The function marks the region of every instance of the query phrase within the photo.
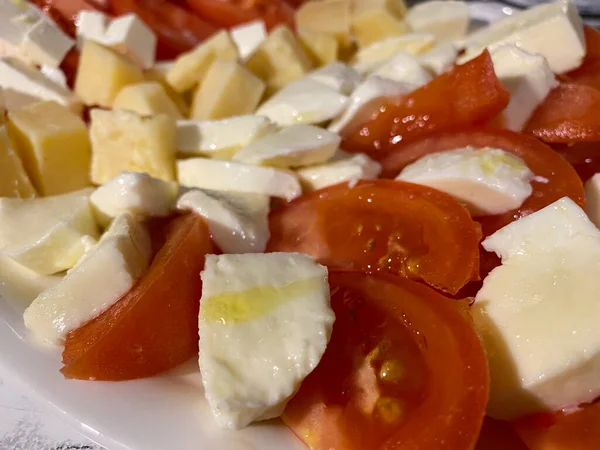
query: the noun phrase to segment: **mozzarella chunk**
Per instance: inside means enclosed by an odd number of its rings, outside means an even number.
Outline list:
[[[495,72],[503,86],[510,92],[511,96],[509,104],[500,115],[504,127],[514,131],[521,131],[534,111],[544,100],[548,94],[558,83],[545,58],[540,55],[532,55],[512,45],[498,47],[491,55]]]
[[[600,174],[595,174],[585,183],[586,205],[588,215],[590,219],[596,226],[600,228]]]
[[[7,132],[5,126],[0,126],[0,197],[29,198],[36,196],[36,192],[24,168],[22,161],[14,149]]]
[[[33,270],[42,274],[52,274],[73,267],[85,250],[90,238],[98,238],[98,231],[90,209],[89,200],[92,188],[71,193],[55,196],[31,199],[0,198],[0,253]]]
[[[53,82],[56,84],[68,89],[67,80],[65,73],[61,69],[57,67],[53,67],[46,65],[41,65],[39,69],[42,74],[43,74]]]
[[[351,67],[341,62],[334,62],[309,73],[307,77],[330,87],[343,95],[350,95],[361,82],[361,77],[359,73]]]
[[[106,29],[108,25],[109,19],[105,14],[97,11],[91,11],[83,10],[79,12],[78,21],[76,32],[77,45],[80,50],[85,40],[91,40],[96,42],[103,43],[105,38]]]
[[[306,193],[339,183],[346,182],[353,184],[362,179],[376,179],[380,174],[382,169],[380,164],[363,154],[350,155],[338,150],[338,154],[329,163],[298,169],[296,172]]]
[[[436,153],[421,158],[403,169],[396,179],[432,187],[449,194],[468,207],[472,215],[492,215],[505,213],[519,207],[532,193],[531,181],[533,174],[520,158],[500,149],[488,148],[475,149],[468,147],[461,149]]]
[[[600,303],[597,298],[600,287],[600,232],[573,201],[565,197],[543,209],[508,225],[486,239],[482,244],[486,250],[495,252],[502,257],[502,265],[494,269],[485,280],[471,309],[475,323],[480,332],[488,355],[491,381],[491,390],[487,413],[496,418],[511,419],[541,410],[553,411],[591,401],[600,395],[598,380],[600,373]]]
[[[134,14],[128,14],[114,19],[110,23],[106,29],[105,37],[102,43],[117,50],[121,53],[127,56],[141,67],[145,69],[151,68],[154,64],[157,44],[157,38],[151,29],[140,19]]]
[[[42,19],[43,14],[39,9],[25,1],[2,1],[0,4],[0,30],[2,30],[2,35],[0,39],[8,45],[16,48],[23,40],[27,32],[37,23]]]
[[[553,72],[562,73],[577,68],[581,63],[586,52],[582,21],[573,2],[569,0],[557,0],[556,2],[543,4],[509,16],[491,24],[467,37],[465,44],[466,48],[464,57],[460,59],[461,63],[477,56],[486,48],[493,52],[499,46],[507,44],[514,44],[522,50],[534,54],[539,54],[545,57]]]
[[[417,58],[406,52],[401,51],[392,56],[389,60],[373,72],[373,75],[404,83],[411,86],[411,91],[431,81],[432,77],[427,70],[423,68]]]
[[[144,217],[165,217],[170,214],[178,191],[177,183],[164,181],[153,177],[145,173],[138,173],[124,172],[98,188],[92,193],[90,200],[95,216],[99,224],[104,227],[108,226],[112,220],[119,216],[127,213]]]
[[[469,6],[464,1],[427,1],[416,5],[409,9],[405,19],[413,31],[432,33],[439,40],[454,40],[463,37],[467,31],[470,17]]]
[[[223,161],[200,158],[192,158],[185,160],[179,160],[177,164],[179,183],[184,186],[221,191],[225,191],[254,194],[259,194],[291,200],[301,195],[302,190],[299,182],[293,173],[286,171],[234,162]]]
[[[203,121],[183,120],[177,121],[177,150],[187,155],[195,155],[210,156],[222,159],[228,159],[240,149],[269,134],[275,133],[277,129],[274,123],[265,117],[253,115],[245,115],[231,117],[226,119]]]
[[[66,276],[56,285],[41,293],[24,312],[25,326],[33,332],[41,341],[53,344],[61,344],[69,332],[79,327],[105,311],[130,290],[135,283],[147,269],[152,255],[150,237],[146,226],[130,215],[125,214],[117,218],[95,246],[86,252],[74,268],[67,272]]]
[[[304,379],[318,364],[329,341],[335,317],[330,305],[327,269],[308,256],[296,253],[271,253],[236,255],[207,255],[205,268],[201,275],[203,284],[199,321],[200,348],[199,361],[205,393],[215,420],[220,427],[234,429],[242,428],[254,421],[267,419],[279,416]]]
[[[270,199],[267,195],[257,194],[248,194],[194,189],[181,196],[177,202],[177,209],[182,210],[190,210],[204,217],[208,226],[212,239],[223,253],[264,253],[270,235],[268,221]]]
[[[331,158],[339,147],[341,139],[338,135],[318,127],[307,125],[293,125],[282,130],[278,133],[266,136],[261,139],[250,144],[235,154],[232,160],[246,163],[260,165],[267,165],[279,167],[297,167],[321,163]]]
[[[245,23],[232,28],[230,31],[231,37],[238,49],[239,55],[242,60],[247,59],[260,45],[267,38],[267,33],[265,25],[262,20],[256,20],[251,22]]]
[[[418,56],[418,59],[421,64],[434,75],[439,75],[451,69],[455,63],[458,53],[457,46],[451,42],[444,42],[437,45],[427,52]]]
[[[69,50],[74,46],[75,42],[58,27],[53,21],[43,18],[27,31],[21,44],[22,51],[34,62],[41,65],[47,65],[51,67],[59,67]]]

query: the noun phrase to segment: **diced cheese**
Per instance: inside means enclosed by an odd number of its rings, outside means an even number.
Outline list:
[[[9,113],[9,121],[8,130],[11,137],[35,188],[42,195],[54,195],[68,192],[88,186],[90,182],[90,140],[85,122],[71,111],[55,102],[50,101],[33,104],[24,108]]]
[[[407,8],[403,0],[355,0],[352,16],[352,30],[360,46],[363,47],[382,40],[389,37],[396,36],[407,33],[410,29],[403,18]]]
[[[31,199],[0,198],[0,253],[33,270],[42,274],[53,274],[73,267],[84,252],[90,239],[98,238],[98,231],[89,204],[89,198],[92,188],[61,195]]]
[[[58,27],[55,23],[50,20],[42,19],[29,29],[20,45],[23,52],[34,62],[41,65],[47,65],[51,67],[58,67],[61,63],[69,51],[76,43]]]
[[[508,225],[486,239],[482,244],[486,250],[495,252],[502,257],[502,265],[496,268],[487,276],[471,310],[488,355],[491,385],[488,414],[496,418],[511,419],[541,410],[554,411],[592,401],[600,395],[600,329],[597,325],[600,318],[600,303],[597,298],[600,287],[600,232],[573,201],[565,197],[541,210]]]
[[[129,214],[144,217],[166,217],[171,213],[178,190],[177,182],[168,182],[154,178],[145,173],[138,173],[124,172],[101,186],[94,191],[90,198],[91,205],[98,223],[104,227],[108,226],[113,219],[124,214]]]
[[[245,115],[225,119],[210,121],[197,121],[189,120],[177,121],[177,151],[190,156],[194,155],[211,156],[220,159],[228,159],[240,149],[268,134],[276,133],[278,127],[265,117],[253,115]]]
[[[110,23],[106,29],[105,36],[102,43],[118,51],[126,56],[144,69],[150,68],[154,65],[156,52],[157,38],[151,29],[140,19],[134,14],[128,14],[114,19]]]
[[[178,108],[168,95],[162,85],[158,82],[144,82],[142,83],[132,84],[125,87],[117,94],[113,104],[113,109],[122,109],[132,111],[142,115],[146,115],[165,114],[176,119],[183,119],[183,116]]]
[[[205,393],[213,415],[220,427],[235,429],[244,427],[254,421],[272,418],[281,414],[287,402],[295,393],[303,380],[318,364],[329,341],[335,316],[330,306],[327,268],[317,264],[309,256],[295,253],[270,253],[238,255],[207,255],[205,268],[201,275],[203,285],[199,321],[200,348],[199,361]]]
[[[194,49],[179,56],[176,60],[173,67],[167,72],[167,82],[178,92],[185,92],[195,87],[198,83],[202,81],[206,73],[213,62],[217,57],[222,60],[236,61],[238,58],[238,50],[230,35],[226,30],[222,30],[200,44]]]
[[[93,183],[102,184],[119,175],[122,171],[145,172],[154,177],[167,181],[172,181],[176,178],[174,168],[176,137],[176,127],[175,120],[168,116],[162,115],[143,117],[131,112],[119,110],[110,111],[95,109],[90,112],[91,121],[90,132],[92,147],[92,157],[91,176]]]
[[[275,134],[268,135],[242,149],[233,156],[232,160],[251,164],[281,167],[295,167],[311,165],[321,163],[330,159],[339,147],[341,139],[337,134],[328,131],[311,125],[292,125]]]
[[[362,179],[376,179],[380,174],[382,169],[380,164],[363,154],[350,155],[338,150],[338,153],[329,163],[298,169],[296,173],[306,193],[343,182],[347,182],[353,184]]]
[[[492,215],[505,213],[519,207],[532,193],[531,181],[533,174],[522,160],[516,156],[500,149],[486,148],[476,149],[469,147],[466,148],[431,154],[423,157],[403,169],[396,179],[429,186],[449,194],[468,207],[472,215]]]
[[[36,192],[24,168],[21,160],[15,151],[9,138],[5,126],[0,126],[0,197],[26,198],[35,197]]]
[[[181,196],[177,203],[177,209],[182,210],[190,210],[204,217],[208,226],[212,239],[223,253],[264,253],[269,237],[268,213],[269,214],[270,199],[267,195],[224,192],[193,189]]]
[[[25,311],[23,316],[26,327],[33,332],[39,340],[52,344],[61,344],[69,332],[83,325],[109,308],[126,293],[127,293],[148,268],[152,253],[149,233],[146,226],[130,215],[125,214],[117,218],[95,246],[85,253],[77,265],[67,272],[66,276],[57,284],[39,295]]]
[[[2,35],[0,39],[3,43],[13,51],[21,44],[27,32],[43,18],[43,13],[35,6],[25,1],[19,1],[5,0],[0,3],[0,30],[2,30]]]
[[[267,33],[265,25],[262,20],[256,20],[251,22],[245,23],[232,28],[230,31],[232,40],[234,41],[238,49],[239,55],[242,60],[247,59],[259,46],[267,37]]]
[[[343,47],[348,47],[351,43],[351,0],[318,0],[304,3],[296,10],[295,21],[298,28],[310,31],[324,33],[334,36],[338,42]]]
[[[194,94],[190,117],[195,120],[220,119],[233,116],[253,113],[260,101],[265,89],[265,84],[257,77],[238,63],[233,61],[216,60],[209,68],[202,82]]]
[[[178,179],[179,183],[184,186],[221,191],[225,191],[254,194],[259,194],[291,200],[301,195],[302,190],[299,182],[293,173],[268,167],[263,167],[233,162],[215,160],[203,158],[192,158],[177,161]]]
[[[311,60],[313,65],[317,67],[326,64],[334,62],[338,59],[339,49],[339,44],[334,36],[326,33],[302,29],[298,29],[297,31],[301,46],[307,55]]]
[[[585,183],[586,205],[587,213],[590,219],[596,226],[600,228],[600,174],[595,174]]]
[[[373,75],[392,80],[404,83],[411,86],[413,90],[431,81],[432,77],[426,69],[424,69],[416,57],[406,52],[402,51],[394,55],[386,62],[373,72]]]
[[[444,42],[437,45],[427,52],[418,56],[417,58],[422,65],[434,75],[439,75],[451,69],[455,63],[458,53],[457,46],[451,42]]]
[[[99,43],[103,43],[105,39],[106,30],[109,20],[108,16],[98,11],[91,11],[83,10],[79,12],[76,31],[77,47],[81,49],[85,40],[91,40]]]
[[[39,69],[42,74],[43,74],[53,82],[65,88],[68,88],[66,74],[58,67],[53,67],[45,65],[41,65]]]
[[[502,127],[515,131],[521,131],[534,111],[544,100],[548,94],[558,83],[544,56],[530,54],[513,45],[500,46],[491,54],[495,72],[502,84],[511,94],[509,105],[501,112]]]
[[[428,1],[420,3],[412,7],[406,15],[405,20],[413,31],[431,33],[439,40],[455,40],[464,37],[467,32],[469,24],[470,13],[468,4],[462,1],[450,1],[446,0],[442,1]]]
[[[189,114],[189,108],[183,96],[173,89],[173,87],[167,82],[165,73],[161,69],[159,63],[152,68],[144,72],[145,79],[147,81],[160,83],[166,93],[171,100],[177,107],[180,113],[186,118]]]
[[[86,105],[96,105],[111,108],[115,98],[121,89],[128,85],[144,81],[144,76],[142,72],[137,66],[115,51],[93,41],[86,40],[82,47],[75,85],[75,93]]]
[[[571,0],[559,0],[552,3],[545,3],[522,12],[518,12],[491,24],[467,37],[465,44],[466,49],[464,55],[459,62],[463,62],[477,56],[486,48],[493,52],[499,46],[507,44],[514,44],[522,50],[534,54],[539,54],[545,57],[553,72],[562,73],[577,68],[581,63],[586,53],[585,41],[582,21],[577,11],[576,5]]]
[[[307,78],[313,79],[334,89],[341,94],[348,96],[357,88],[361,81],[361,76],[351,67],[341,62],[335,62],[310,72],[307,76]]]

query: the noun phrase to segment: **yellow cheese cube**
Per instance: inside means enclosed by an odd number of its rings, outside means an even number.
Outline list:
[[[22,163],[12,146],[5,126],[0,126],[0,197],[28,198],[35,197],[36,193],[34,188],[26,173]]]
[[[352,30],[361,47],[371,44],[391,36],[395,36],[407,33],[410,29],[408,25],[402,19],[407,10],[406,6],[402,0],[355,0],[354,8],[352,14]]]
[[[237,48],[230,35],[227,30],[222,30],[211,37],[192,50],[179,56],[175,62],[174,66],[168,71],[166,77],[169,84],[178,92],[183,92],[191,89],[202,80],[213,61],[217,58],[224,60],[236,61],[239,57]]]
[[[351,36],[351,0],[315,0],[303,4],[297,11],[295,16],[297,27],[302,29],[329,34],[335,36],[341,47],[349,47],[352,41]]]
[[[389,59],[396,53],[402,51],[415,55],[424,53],[432,49],[435,42],[435,36],[427,33],[409,33],[404,35],[387,38],[360,49],[353,58],[352,63],[357,70],[362,73],[369,72],[385,61]]]
[[[92,147],[92,164],[91,173],[92,181],[96,184],[103,184],[118,175],[123,171],[136,172],[144,172],[154,177],[169,181],[175,180],[176,123],[174,119],[164,114],[144,117],[132,112],[120,110],[111,111],[95,109],[90,114],[91,120],[90,131]]]
[[[138,67],[123,56],[115,51],[90,40],[85,40],[81,52],[75,84],[75,93],[86,105],[96,105],[106,107],[111,107],[118,92],[127,85],[142,82],[144,78],[142,71]]]
[[[64,106],[52,101],[46,101],[33,104],[9,113],[9,125],[8,131],[27,172],[37,192],[45,196],[62,194],[89,186],[90,182],[89,174],[90,164],[90,142],[87,127],[82,119]]]
[[[319,32],[303,29],[298,29],[298,34],[301,44],[307,55],[311,58],[313,65],[318,66],[325,65],[329,63],[334,62],[338,59],[339,44],[334,36],[323,32]]]
[[[184,99],[183,96],[173,89],[173,87],[167,82],[166,77],[166,72],[160,69],[160,67],[155,67],[145,71],[144,75],[147,81],[152,81],[160,83],[165,91],[169,97],[177,107],[181,114],[185,117],[187,117],[189,113],[189,108]]]
[[[267,83],[268,90],[272,92],[278,90],[286,84],[304,76],[312,67],[311,61],[304,51],[292,32],[287,26],[279,26],[273,30],[250,57],[246,64],[247,68],[258,77]]]
[[[195,120],[220,119],[238,115],[253,113],[257,106],[265,90],[265,84],[237,62],[216,60],[209,69],[203,81],[194,95],[191,114],[191,118]]]
[[[175,104],[169,97],[160,83],[156,82],[145,82],[127,86],[121,90],[115,99],[113,106],[114,109],[122,109],[132,111],[142,115],[148,115],[165,114],[177,119],[183,119],[183,116]]]

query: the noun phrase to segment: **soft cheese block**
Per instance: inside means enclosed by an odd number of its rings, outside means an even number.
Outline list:
[[[461,1],[437,1],[433,0],[420,3],[410,8],[406,16],[406,21],[412,30],[416,32],[425,32],[434,34],[437,40],[454,40],[462,38],[467,32],[469,24],[470,14],[468,3]]]
[[[384,78],[404,83],[410,86],[413,90],[431,81],[433,76],[424,68],[416,57],[404,51],[400,51],[392,56],[389,60],[376,69],[371,74]]]
[[[14,149],[7,132],[5,126],[0,126],[0,197],[30,198],[36,196],[36,192],[24,168],[20,158]]]
[[[318,264],[309,256],[296,253],[270,253],[237,255],[207,255],[205,268],[201,275],[203,284],[199,320],[200,351],[199,362],[205,393],[213,415],[221,428],[241,429],[254,421],[267,419],[279,416],[304,379],[318,364],[329,341],[335,316],[331,308],[326,268]]]
[[[265,24],[262,20],[257,20],[246,23],[233,27],[230,31],[231,38],[236,45],[239,53],[240,59],[245,60],[252,54],[267,37],[267,32]]]
[[[307,78],[317,81],[329,87],[346,96],[350,95],[362,81],[361,76],[358,72],[348,65],[341,62],[337,61],[308,73]]]

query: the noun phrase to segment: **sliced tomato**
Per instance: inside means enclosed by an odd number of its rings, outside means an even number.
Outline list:
[[[79,13],[81,10],[94,10],[98,9],[93,2],[84,0],[28,0],[37,6],[68,34],[74,36]]]
[[[366,123],[359,124],[344,136],[343,148],[348,151],[366,153],[378,159],[393,151],[397,145],[438,130],[451,130],[462,127],[486,123],[495,118],[508,104],[510,95],[502,86],[495,74],[490,54],[486,50],[482,55],[439,76],[426,85],[407,95],[389,99],[382,104],[368,106],[373,112]]]
[[[149,270],[134,288],[106,311],[86,324],[68,334],[63,355],[64,367],[60,370],[66,378],[102,380],[125,380],[151,376],[173,368],[198,354],[198,315],[201,292],[200,272],[204,265],[205,255],[214,251],[206,224],[200,216],[188,215],[174,220],[170,225],[165,244],[157,254]]]
[[[306,195],[273,211],[270,218],[271,237],[266,251],[289,251],[310,254],[322,263],[332,267],[373,272],[390,272],[421,280],[437,288],[454,293],[470,280],[478,279],[478,246],[481,234],[478,225],[471,219],[467,210],[448,195],[428,187],[396,181],[376,180],[359,182],[355,187],[340,184]]]
[[[528,448],[519,436],[510,422],[493,419],[485,416],[476,447],[476,450],[528,450]]]
[[[600,172],[600,142],[584,142],[573,145],[557,144],[552,146],[553,149],[561,154],[574,168],[584,183],[595,174]]]
[[[577,69],[566,74],[570,81],[600,89],[600,32],[593,28],[588,26],[584,26],[585,39],[586,43],[586,55],[581,66]]]
[[[281,24],[293,27],[294,23],[294,8],[289,4],[282,0],[185,0],[186,4],[201,17],[216,25],[228,28],[243,23],[258,19],[262,19],[269,30]]]
[[[331,340],[319,365],[304,381],[299,391],[286,408],[283,417],[285,424],[313,450],[430,450],[434,449],[465,450],[474,448],[484,415],[488,396],[489,380],[485,352],[469,320],[457,306],[457,301],[446,298],[426,286],[398,277],[334,271],[330,273],[331,301],[336,317]]]

